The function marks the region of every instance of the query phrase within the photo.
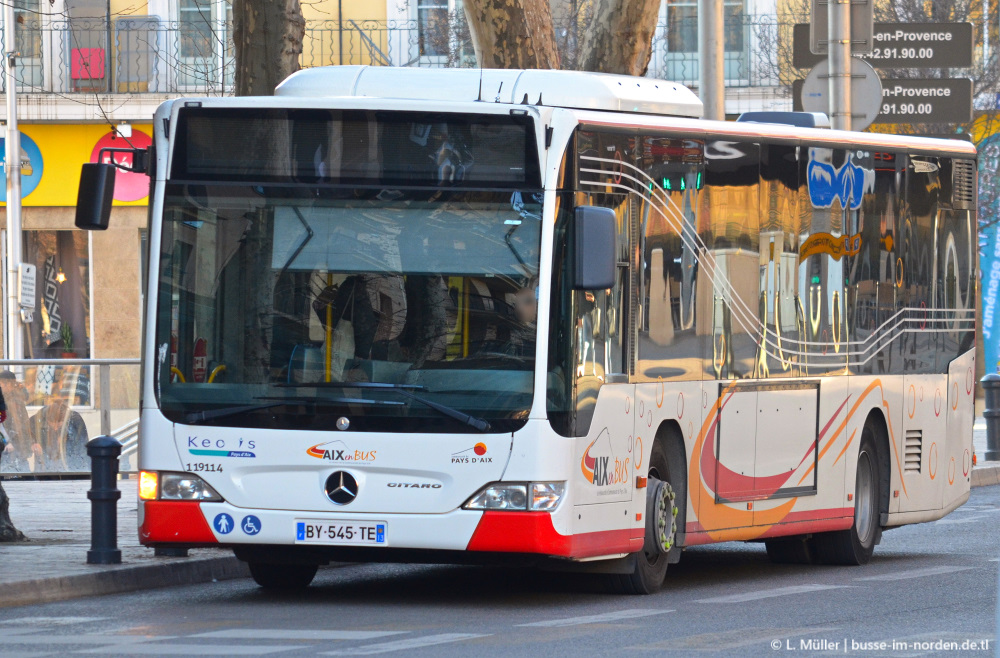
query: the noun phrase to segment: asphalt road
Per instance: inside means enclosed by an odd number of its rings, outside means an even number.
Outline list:
[[[729,544],[691,549],[670,570],[664,592],[649,597],[608,596],[594,578],[519,570],[445,566],[364,565],[322,569],[310,589],[290,596],[265,593],[248,579],[0,610],[0,656],[38,656],[71,653],[106,655],[394,655],[403,656],[595,656],[685,654],[772,656],[789,654],[872,655],[994,655],[995,616],[1000,545],[1000,486],[976,488],[966,506],[939,522],[902,528],[886,533],[869,566],[854,568],[771,565],[761,544]]]

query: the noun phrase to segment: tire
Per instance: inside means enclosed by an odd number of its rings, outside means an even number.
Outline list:
[[[277,590],[292,590],[303,589],[310,584],[318,570],[318,565],[312,564],[279,564],[250,561],[248,565],[251,575],[256,583],[264,589]]]
[[[804,536],[793,536],[784,538],[765,541],[767,556],[772,563],[779,564],[815,564],[816,556],[809,541]]]
[[[858,456],[855,491],[855,517],[851,529],[815,535],[811,543],[821,562],[836,565],[862,565],[868,563],[881,536],[881,528],[879,524],[879,503],[882,486],[878,457],[875,445],[875,432],[871,424],[866,424],[863,433]]]
[[[669,474],[666,457],[661,446],[657,441],[652,450],[647,482],[645,519],[646,525],[644,548],[633,556],[634,568],[630,574],[611,575],[613,590],[621,593],[637,595],[651,594],[661,590],[668,566],[668,554],[676,541],[678,506],[679,497],[667,479]]]

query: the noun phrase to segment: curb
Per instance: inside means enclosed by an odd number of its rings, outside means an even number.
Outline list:
[[[970,487],[989,486],[1000,484],[1000,462],[988,462],[972,468]]]
[[[186,561],[118,567],[103,570],[60,577],[29,580],[6,584],[0,587],[0,608],[39,604],[75,598],[172,586],[185,585],[247,577],[249,573],[247,566],[232,556],[222,557],[190,558]]]

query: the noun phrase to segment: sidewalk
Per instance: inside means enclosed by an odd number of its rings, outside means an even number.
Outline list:
[[[24,543],[0,544],[0,607],[34,604],[86,596],[245,577],[249,571],[227,549],[193,549],[187,558],[156,557],[153,550],[139,546],[137,534],[136,479],[118,481],[123,496],[118,504],[118,545],[122,552],[122,565],[87,565],[86,555],[90,545],[90,502],[85,495],[91,486],[89,480],[57,481],[4,481],[3,485],[11,500],[11,517],[14,523],[31,541]],[[972,486],[1000,485],[1000,462],[980,463],[972,471]],[[986,447],[985,421],[979,415],[974,426],[974,445],[978,455],[984,454]]]
[[[978,462],[977,466],[973,468],[971,486],[984,486],[1000,484],[1000,461],[986,462],[982,460],[987,448],[985,420],[981,415],[977,415],[973,431],[974,447]]]
[[[87,565],[86,558],[91,542],[90,521],[89,480],[51,481],[4,481],[3,486],[10,498],[10,516],[16,527],[31,540],[23,543],[0,543],[0,607],[35,604],[79,597],[243,577],[248,575],[246,567],[233,556],[231,550],[209,549],[192,550],[188,558],[154,557],[154,550],[139,546],[137,530],[137,480],[131,479],[118,482],[123,497],[118,501],[118,546],[122,551],[122,563],[118,565]]]

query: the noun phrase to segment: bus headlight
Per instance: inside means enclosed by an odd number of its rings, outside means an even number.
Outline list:
[[[565,486],[565,482],[532,483],[532,492],[531,509],[539,511],[553,511],[558,505],[564,492]]]
[[[553,511],[558,505],[565,489],[565,482],[499,483],[486,485],[463,505],[463,509],[476,510],[537,511]]]
[[[197,475],[182,473],[160,473],[160,500],[174,500],[212,502],[220,502],[224,499],[209,485]]]

